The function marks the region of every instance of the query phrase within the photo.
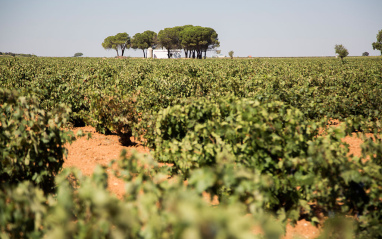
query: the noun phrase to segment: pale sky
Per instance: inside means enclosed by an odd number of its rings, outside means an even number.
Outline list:
[[[373,55],[380,55],[380,51],[374,51],[371,45],[376,39],[377,32],[382,29],[382,0],[236,0],[232,1],[216,0],[177,0],[147,1],[110,0],[0,0],[0,52],[8,52],[34,54],[41,56],[72,56],[78,51],[89,57],[111,57],[116,55],[115,51],[105,51],[101,45],[105,37],[126,31],[131,37],[135,34],[147,30],[158,32],[164,28],[189,24],[214,28],[219,35],[222,53],[227,55],[230,50],[234,50],[236,56],[270,57],[307,56],[334,56],[334,44],[342,44],[348,49],[351,56],[359,56],[366,51]],[[131,50],[126,51],[125,56],[143,56],[141,50]]]

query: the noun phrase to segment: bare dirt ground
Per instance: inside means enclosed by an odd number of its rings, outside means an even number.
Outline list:
[[[106,165],[113,159],[118,159],[120,153],[124,148],[130,155],[133,150],[135,150],[141,153],[148,153],[150,149],[143,147],[138,141],[136,146],[124,147],[119,143],[118,136],[114,135],[104,135],[97,133],[93,127],[87,126],[85,127],[80,127],[73,130],[76,134],[77,130],[81,130],[86,134],[91,132],[92,136],[88,141],[86,136],[78,139],[70,145],[66,145],[68,152],[68,156],[64,164],[64,168],[72,167],[76,167],[80,169],[84,175],[90,175],[93,173],[94,169],[97,164]],[[288,225],[286,234],[283,239],[302,238],[313,239],[319,235],[320,230],[305,220],[300,220],[295,227]],[[108,172],[109,176],[109,190],[119,198],[123,196],[125,191],[123,181],[112,176],[111,172]],[[361,156],[361,148],[362,140],[353,135],[352,137],[347,137],[342,140],[350,145],[349,149],[350,149],[349,155]],[[211,202],[215,204],[219,202]]]
[[[129,154],[133,150],[143,153],[148,153],[149,149],[144,147],[138,143],[136,146],[126,147],[122,146],[120,143],[117,135],[105,135],[97,133],[93,127],[87,126],[85,127],[78,127],[73,130],[76,134],[80,129],[86,134],[91,132],[92,137],[88,140],[86,136],[78,139],[70,145],[65,145],[68,150],[68,155],[63,166],[64,168],[73,167],[79,168],[83,174],[88,176],[92,174],[97,164],[106,166],[114,159],[118,159],[122,150],[125,149]],[[111,192],[115,194],[120,199],[124,193],[124,186],[123,181],[118,179],[112,175],[110,171],[108,171],[109,180],[108,181],[108,185]]]

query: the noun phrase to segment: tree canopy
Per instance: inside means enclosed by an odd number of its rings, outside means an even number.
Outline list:
[[[168,52],[168,58],[170,58],[171,54],[171,50],[177,49],[181,48],[181,46],[179,38],[179,34],[183,29],[183,27],[181,27],[177,26],[179,27],[168,28],[162,29],[164,30],[159,31],[158,36],[158,42],[160,46],[166,48]]]
[[[349,53],[347,49],[341,44],[339,45],[335,45],[335,53],[338,54],[338,55],[341,59],[342,61],[344,57],[348,56]]]
[[[110,36],[104,39],[102,46],[107,50],[112,49],[116,50],[118,57],[121,49],[123,57],[125,49],[133,48],[134,49],[142,49],[144,58],[147,58],[147,49],[150,47],[155,48],[158,46],[166,48],[168,57],[169,58],[172,56],[171,51],[177,49],[183,49],[185,52],[185,57],[202,59],[204,54],[204,58],[206,58],[206,52],[220,46],[220,43],[218,39],[218,35],[213,28],[189,25],[182,26],[178,26],[170,28],[166,28],[162,30],[157,34],[155,32],[148,30],[142,33],[135,34],[131,40],[127,33],[119,33],[114,36]]]
[[[129,35],[126,33],[119,33],[114,36],[110,36],[104,39],[104,41],[102,44],[103,48],[107,50],[112,49],[116,50],[117,54],[118,57],[119,55],[118,49],[119,50],[121,50],[121,55],[123,56],[125,50],[130,48],[131,44],[131,40]]]
[[[191,25],[183,27],[185,28],[180,32],[179,37],[181,45],[185,52],[186,58],[189,57],[195,58],[196,53],[196,58],[201,59],[204,52],[204,59],[206,56],[206,52],[219,46],[218,35],[214,29],[206,27],[196,26],[189,26]]]
[[[232,51],[228,52],[228,53],[231,58],[232,59],[234,55],[234,51],[230,50]]]
[[[215,48],[219,46],[218,35],[214,29],[207,27],[188,25],[183,26],[179,26],[171,28],[166,28],[158,33],[158,44],[168,50],[168,56],[170,59],[171,50],[176,49],[184,49],[186,58],[190,57],[199,59],[203,58],[203,52],[204,54],[204,59],[206,56],[206,52]]]
[[[74,56],[75,57],[79,57],[83,56],[83,53],[77,52],[79,53],[75,53]]]
[[[134,35],[131,41],[131,47],[134,49],[139,49],[143,50],[144,59],[145,58],[147,58],[147,53],[144,51],[150,47],[155,48],[157,44],[158,40],[157,39],[157,35],[155,32],[148,30],[142,33],[138,33]]]
[[[380,30],[377,35],[377,37],[376,35],[377,41],[372,43],[373,49],[374,50],[379,50],[381,53],[382,56],[382,30]]]

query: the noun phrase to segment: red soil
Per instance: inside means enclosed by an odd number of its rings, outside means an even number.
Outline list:
[[[144,147],[138,143],[136,146],[126,147],[123,146],[119,143],[118,135],[105,135],[97,133],[93,127],[88,126],[84,127],[80,127],[73,130],[76,134],[80,129],[86,134],[91,132],[92,137],[88,140],[86,136],[78,139],[70,145],[65,145],[68,150],[68,155],[63,166],[64,168],[73,167],[79,168],[83,174],[88,176],[92,174],[97,164],[107,166],[109,162],[114,159],[118,159],[120,153],[124,148],[129,153],[133,150],[143,153],[149,152],[149,149]],[[122,180],[118,179],[111,174],[110,170],[108,170],[108,174],[109,178],[108,183],[110,191],[115,194],[120,199],[124,193],[124,185]]]

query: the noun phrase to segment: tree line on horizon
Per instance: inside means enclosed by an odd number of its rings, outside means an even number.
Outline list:
[[[158,34],[152,31],[148,30],[141,33],[136,33],[132,38],[126,33],[119,33],[113,36],[107,36],[102,44],[103,48],[107,50],[115,49],[118,57],[120,50],[123,57],[125,50],[132,48],[133,50],[142,49],[144,58],[147,58],[147,49],[150,47],[154,49],[159,47],[166,48],[168,57],[169,59],[171,56],[171,51],[177,49],[183,49],[185,53],[185,58],[195,58],[199,59],[206,58],[206,52],[220,46],[220,43],[218,39],[218,35],[213,28],[189,25],[182,26],[177,26],[170,28],[166,28],[158,32]]]
[[[24,57],[36,57],[36,55],[34,54],[27,54],[21,53],[5,52],[0,52],[0,56],[10,56],[15,57],[19,56]]]

